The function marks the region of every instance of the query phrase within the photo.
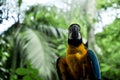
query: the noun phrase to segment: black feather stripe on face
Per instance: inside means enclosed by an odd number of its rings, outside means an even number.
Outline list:
[[[82,38],[80,39],[68,39],[68,43],[69,45],[78,46],[82,43]]]

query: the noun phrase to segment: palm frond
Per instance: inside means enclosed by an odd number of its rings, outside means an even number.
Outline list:
[[[41,25],[37,26],[33,28],[35,29],[47,35],[47,36],[51,36],[57,38],[59,38],[65,36],[67,34],[67,30],[62,28],[57,28],[53,26]]]
[[[36,68],[39,69],[40,75],[42,77],[44,78],[42,79],[49,80],[57,80],[57,76],[55,66],[55,61],[57,57],[54,53],[55,53],[56,50],[53,48],[51,46],[48,42],[47,40],[50,39],[43,34],[43,33],[36,31],[32,29],[27,28],[24,32],[20,33],[17,37],[16,35],[16,45],[21,55],[21,59],[22,57],[23,59],[22,61],[24,61],[24,62],[21,62],[24,63],[25,58],[24,60],[25,57],[28,60],[30,60],[32,65]]]
[[[55,45],[52,46],[57,49],[56,55],[61,56],[65,56],[67,44],[67,36],[68,32],[67,29],[52,27],[54,26],[39,25],[41,26],[37,26],[36,29],[41,32],[45,34],[49,37],[51,38],[52,37],[54,38],[50,39],[50,43]]]

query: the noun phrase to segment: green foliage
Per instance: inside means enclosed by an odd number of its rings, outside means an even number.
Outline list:
[[[5,66],[7,63],[7,67],[6,68],[3,64],[2,68],[4,67],[7,71],[7,75],[6,72],[2,72],[2,76],[0,76],[4,80],[3,76],[8,76],[5,79],[9,79],[10,76],[10,80],[20,80],[18,79],[27,80],[31,80],[31,78],[31,76],[28,76],[28,73],[32,75],[35,77],[33,73],[34,70],[25,67],[27,64],[27,62],[25,61],[29,60],[32,66],[38,70],[39,74],[43,79],[48,80],[46,79],[53,80],[58,80],[58,79],[55,66],[56,64],[55,62],[59,54],[60,55],[64,55],[65,54],[65,50],[66,49],[62,49],[67,45],[61,42],[64,41],[66,41],[64,36],[62,35],[66,36],[66,32],[68,32],[60,27],[62,26],[63,28],[66,24],[64,20],[64,17],[60,16],[58,22],[53,15],[52,17],[53,12],[57,17],[56,10],[57,12],[56,8],[55,11],[50,11],[49,16],[50,20],[47,21],[48,17],[46,19],[45,17],[46,13],[49,13],[46,11],[47,12],[43,12],[48,9],[47,8],[46,6],[45,9],[40,8],[43,10],[43,11],[40,11],[45,13],[42,16],[40,16],[41,14],[38,9],[34,8],[36,9],[36,12],[35,14],[33,10],[35,9],[30,9],[31,11],[27,13],[30,13],[26,15],[24,22],[25,25],[22,25],[18,23],[16,23],[10,28],[5,32],[2,34],[6,37],[3,37],[7,40],[9,45],[13,47],[10,47],[10,50],[5,47],[0,47],[2,48],[9,51],[8,53],[10,57],[9,61],[7,56],[4,56],[7,58],[8,62],[5,60]],[[32,18],[31,18],[33,15],[35,20],[31,21]],[[61,48],[57,48],[62,45],[65,46]],[[42,18],[44,19],[39,22],[39,19],[43,19]],[[52,27],[56,25],[58,27]],[[59,39],[62,37],[62,40]],[[59,52],[56,50],[59,49]],[[2,54],[1,57],[4,57]],[[32,80],[36,80],[37,79],[32,79]],[[7,45],[6,42],[5,45]],[[21,75],[22,77],[22,78],[20,77]],[[32,72],[30,72],[31,70]],[[61,24],[62,23],[64,24]],[[3,55],[3,52],[2,53]],[[11,65],[8,65],[9,64]]]
[[[64,18],[64,16],[60,14],[56,7],[52,6],[54,7],[49,7],[51,6],[48,7],[36,5],[37,6],[33,6],[27,11],[26,12],[26,18],[24,19],[24,23],[28,25],[29,26],[41,24],[44,25],[52,26],[65,28],[67,26],[66,21]]]
[[[10,77],[10,80],[44,80],[39,76],[39,72],[38,69],[32,68],[30,64],[31,63],[27,63],[27,67],[25,68],[19,67],[21,68],[17,68],[15,74]]]
[[[61,56],[65,56],[67,44],[67,29],[71,22],[70,21],[68,26],[67,22],[69,21],[69,15],[66,13],[67,14],[66,17],[61,14],[61,10],[58,9],[54,6],[32,6],[26,13],[25,18],[23,22],[24,25],[19,24],[21,23],[16,23],[4,33],[2,34],[6,37],[3,38],[7,39],[9,45],[11,46],[9,50],[7,47],[0,47],[4,50],[8,50],[8,54],[10,58],[9,60],[8,60],[8,56],[4,55],[3,56],[4,52],[2,50],[2,54],[1,57],[6,57],[8,61],[6,61],[5,59],[3,60],[6,65],[10,64],[9,67],[2,66],[3,69],[3,67],[7,68],[9,74],[7,76],[6,74],[4,75],[8,78],[4,80],[8,80],[10,76],[10,80],[40,80],[35,78],[38,78],[38,76],[44,79],[45,80],[58,80],[58,79],[55,66],[56,64],[55,62],[58,57]],[[82,32],[85,37],[86,28],[88,27],[84,27],[84,20],[82,23],[83,18],[77,18],[83,16],[79,16],[79,10],[77,9],[72,12],[71,21],[73,17],[74,19],[72,20],[76,22],[74,23],[80,23],[82,28]],[[26,61],[30,61],[31,65],[31,67],[25,67],[28,65]],[[18,0],[18,3],[19,7],[21,6],[22,2],[22,0]],[[6,42],[5,45],[7,45]],[[3,76],[2,79],[4,79]],[[68,16],[68,19],[65,18],[67,18]]]
[[[24,60],[25,57],[26,59],[30,60],[31,64],[40,71],[40,75],[45,79],[47,79],[47,78],[51,80],[56,79],[56,75],[55,66],[52,64],[55,64],[55,60],[57,57],[55,54],[55,52],[54,47],[53,49],[50,43],[48,43],[49,38],[45,37],[47,36],[45,35],[44,34],[33,29],[26,28],[23,32],[18,34],[16,37],[16,44],[19,44],[17,45],[16,46],[17,50],[19,50],[18,52],[23,56],[20,58]],[[50,77],[53,75],[51,74],[54,74],[54,78]],[[24,64],[25,62],[22,62]]]
[[[112,4],[107,1],[109,0],[100,1],[102,0],[96,0],[97,2],[97,7],[98,9],[105,8],[105,10],[108,6],[112,6]]]
[[[119,27],[120,23],[119,24],[120,20],[120,19],[116,19],[113,23],[105,27],[103,32],[99,33],[96,35],[96,39],[97,43],[101,49],[103,54],[100,60],[101,66],[101,70],[103,78],[115,80],[113,79],[118,80],[120,79],[119,75],[120,73],[119,69],[120,69],[119,67],[120,65],[119,66],[120,62],[119,60],[120,56],[120,50],[119,52],[120,42],[119,44],[120,39],[119,35],[120,33],[120,29],[119,31],[120,25]]]
[[[60,57],[64,57],[66,53],[67,43],[67,36],[65,35],[63,36],[59,39],[57,39],[52,41],[55,45],[56,43],[57,48],[56,46],[57,51],[57,55]]]
[[[79,23],[81,24],[83,36],[86,36],[86,32],[87,32],[86,28],[87,23],[85,23],[85,20],[83,16],[84,14],[85,13],[81,12],[81,9],[78,9],[79,3],[71,12],[67,11],[65,16],[62,16],[65,14],[61,14],[61,10],[58,9],[54,6],[33,6],[27,11],[26,12],[25,18],[23,22],[24,25],[17,23],[7,30],[3,35],[5,35],[5,39],[7,39],[8,43],[9,46],[10,44],[10,49],[7,47],[6,46],[7,44],[5,43],[4,47],[0,47],[4,49],[3,50],[1,55],[2,59],[5,64],[5,67],[3,64],[2,68],[4,67],[7,72],[9,74],[5,74],[7,73],[5,72],[1,74],[8,77],[4,80],[8,80],[10,76],[10,80],[38,80],[42,78],[44,79],[45,80],[58,80],[55,66],[56,64],[55,62],[58,57],[61,56],[65,56],[67,44],[67,29],[71,22],[74,21],[74,23]],[[18,6],[20,9],[22,2],[22,0],[18,0]],[[29,60],[31,64],[31,67],[25,67],[28,65],[26,61],[28,61]],[[5,55],[4,50],[8,50],[8,55]],[[10,57],[9,61],[8,59],[8,57]],[[4,79],[3,76],[2,75],[2,79]],[[6,57],[7,59],[8,61],[6,61]],[[8,66],[8,63],[9,64],[11,65]],[[37,78],[40,76],[41,78]]]
[[[0,61],[2,64],[6,61],[9,56],[8,52],[6,51],[9,51],[5,49],[8,48],[9,50],[9,45],[4,39],[3,40],[1,36],[0,38]]]
[[[105,9],[109,8],[107,7],[112,7],[114,3],[115,4],[120,5],[120,0],[106,0],[100,1],[102,0],[96,0],[97,5],[96,3],[96,5],[98,9],[104,8]]]
[[[15,50],[18,50],[14,53],[16,54],[20,54],[21,58],[20,56],[20,62],[18,63],[21,63],[20,66],[23,66],[27,63],[24,61],[29,60],[30,60],[31,63],[33,67],[37,68],[38,69],[40,73],[39,73],[42,78],[46,80],[46,79],[53,80],[57,80],[57,75],[55,66],[56,64],[56,62],[55,62],[58,57],[56,56],[60,54],[64,54],[62,53],[60,53],[58,54],[57,47],[59,47],[59,45],[56,45],[54,41],[56,40],[56,41],[65,34],[66,31],[60,28],[55,28],[51,26],[39,25],[41,26],[31,27],[33,26],[29,27],[24,28],[26,27],[24,26],[20,28],[22,29],[18,29],[19,32],[18,33],[15,37]],[[65,37],[61,38],[64,39],[64,38]],[[24,74],[24,73],[25,72],[21,73]],[[65,45],[64,43],[63,45]],[[62,52],[61,50],[60,52]]]
[[[10,54],[9,53],[11,52],[12,44],[11,46],[10,41],[7,40],[7,35],[6,37],[2,36],[0,36],[0,79],[6,79],[6,75],[7,75],[9,71],[8,67],[9,68],[11,63],[9,62],[8,64],[9,57],[10,59]],[[6,65],[6,63],[7,63],[7,64]]]
[[[29,70],[24,68],[18,68],[16,71],[17,74],[20,75],[25,75],[29,73]]]

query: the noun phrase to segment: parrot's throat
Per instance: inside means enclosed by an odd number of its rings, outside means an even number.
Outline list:
[[[68,44],[74,46],[79,46],[82,42],[82,38],[80,39],[68,39]]]

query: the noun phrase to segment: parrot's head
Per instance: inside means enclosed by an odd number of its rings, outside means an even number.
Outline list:
[[[68,43],[69,45],[78,46],[82,43],[82,37],[80,31],[80,26],[77,24],[71,24],[68,30],[69,34],[68,32]]]

